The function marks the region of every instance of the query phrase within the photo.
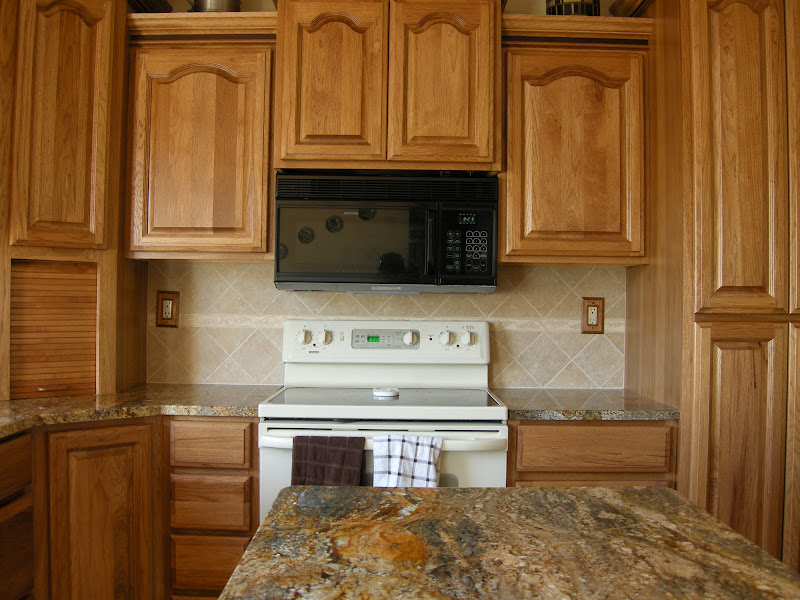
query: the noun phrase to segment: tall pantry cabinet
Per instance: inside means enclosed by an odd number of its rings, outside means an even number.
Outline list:
[[[655,42],[650,54],[652,78],[649,91],[649,136],[651,147],[648,169],[650,265],[629,270],[626,387],[657,399],[682,398],[678,490],[769,552],[797,568],[800,562],[800,490],[796,426],[797,348],[797,134],[797,3],[792,0],[655,0],[642,15],[655,19]]]

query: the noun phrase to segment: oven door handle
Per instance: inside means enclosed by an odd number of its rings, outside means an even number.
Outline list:
[[[471,439],[443,439],[442,452],[464,452],[487,451],[507,451],[507,438],[473,438]],[[292,449],[293,445],[293,438],[295,434],[289,434],[285,435],[262,435],[259,439],[259,448],[285,449]],[[365,440],[365,450],[373,450],[373,441],[370,437]],[[339,437],[361,437],[356,433],[351,436],[336,436]],[[301,432],[296,435],[303,435]]]

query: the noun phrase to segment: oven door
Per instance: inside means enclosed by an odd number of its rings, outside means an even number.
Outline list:
[[[260,480],[260,520],[265,517],[280,490],[291,484],[292,449],[294,436],[311,436],[366,437],[364,458],[367,482],[371,482],[373,473],[372,440],[376,436],[405,433],[409,435],[439,437],[444,441],[438,467],[440,487],[505,487],[508,438],[507,425],[490,423],[432,423],[362,422],[352,423],[281,421],[267,421],[259,424]]]
[[[362,201],[288,200],[277,199],[276,204],[276,219],[277,223],[275,281],[277,289],[318,289],[358,291],[359,287],[345,284],[378,285],[435,285],[437,278],[436,252],[437,208],[435,203]],[[368,286],[363,291],[374,291]]]

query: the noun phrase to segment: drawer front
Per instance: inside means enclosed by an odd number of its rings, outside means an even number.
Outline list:
[[[195,590],[221,591],[240,560],[249,542],[249,537],[196,536],[186,535],[171,535],[171,556],[173,588]]]
[[[26,597],[33,590],[34,578],[33,525],[33,509],[29,501],[25,503],[24,498],[17,502],[26,505],[24,509],[5,520],[0,521],[0,583],[0,597],[14,600]]]
[[[172,420],[170,427],[170,460],[172,466],[185,467],[239,468],[250,469],[251,462],[252,424],[246,421],[223,421],[219,418],[210,420],[194,420],[188,421]]]
[[[246,476],[171,474],[171,500],[170,507],[172,528],[249,531],[250,527],[252,477]]]
[[[623,479],[585,479],[583,480],[548,480],[526,481],[519,481],[515,482],[515,487],[535,488],[576,487],[590,487],[641,486],[653,486],[670,487],[672,483],[668,480]]]
[[[668,472],[671,468],[672,438],[673,426],[599,426],[586,426],[555,424],[520,425],[518,432],[517,449],[517,471],[565,472]]]
[[[30,485],[32,474],[31,443],[31,437],[29,433],[0,444],[0,505],[4,499],[18,494]]]

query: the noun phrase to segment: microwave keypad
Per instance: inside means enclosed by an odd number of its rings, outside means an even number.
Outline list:
[[[461,268],[462,251],[463,247],[462,240],[462,232],[458,230],[447,230],[446,237],[445,268],[447,272],[458,272]]]
[[[489,250],[488,249],[489,239],[487,230],[447,230],[446,234],[445,263],[446,272],[459,272],[464,271],[468,273],[479,273],[488,271]]]

